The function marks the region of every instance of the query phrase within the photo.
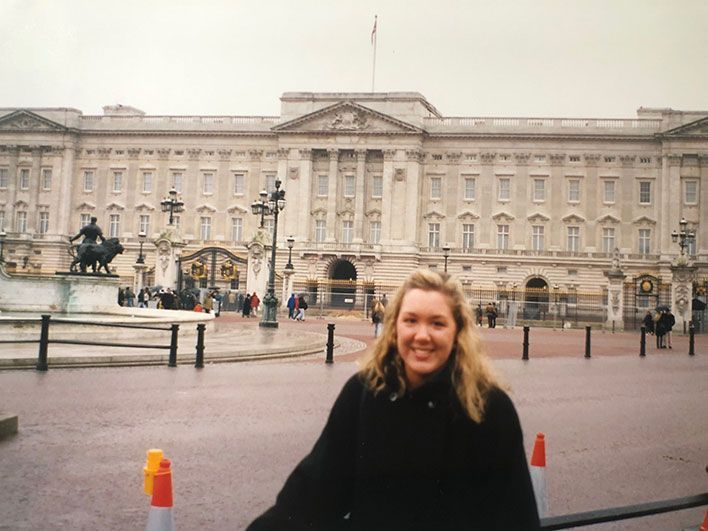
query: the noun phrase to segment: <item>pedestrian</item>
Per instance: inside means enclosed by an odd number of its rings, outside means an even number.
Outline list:
[[[169,287],[164,289],[165,290],[161,290],[159,296],[161,303],[162,308],[169,310],[174,308],[174,295]]]
[[[293,320],[294,316],[295,302],[297,300],[292,292],[287,302],[288,314],[288,318]]]
[[[244,300],[244,294],[239,292],[237,297],[236,306],[236,311],[238,312],[242,312],[243,308]]]
[[[662,319],[662,313],[659,311],[657,311],[654,316],[654,324],[657,348],[661,349],[665,347],[665,339],[666,329],[664,328],[665,324],[665,320]]]
[[[245,317],[250,317],[251,309],[251,297],[249,293],[247,293],[244,298],[242,306],[242,316]]]
[[[215,317],[219,317],[220,315],[222,303],[222,295],[216,290],[215,289],[212,293],[213,304],[213,308],[215,315]]]
[[[667,348],[672,349],[671,339],[672,335],[672,329],[675,324],[675,318],[671,311],[667,309],[662,314],[662,318],[664,322],[665,337],[665,341],[664,348],[669,347]]]
[[[207,291],[204,295],[202,303],[202,307],[203,307],[205,313],[211,313],[211,312],[213,308],[213,302],[212,293]]]
[[[298,298],[298,309],[297,320],[300,321],[304,321],[305,317],[305,310],[309,309],[308,308],[308,305],[303,295],[301,294]]]
[[[124,291],[124,295],[127,308],[128,307],[134,307],[135,295],[135,294],[130,286],[127,286]]]
[[[146,294],[145,290],[148,288],[143,288],[139,290],[139,291],[137,299],[138,299],[138,307],[141,308],[147,308],[147,299],[149,299],[149,295],[146,299]]]
[[[643,319],[643,324],[645,328],[645,332],[648,334],[653,334],[654,332],[654,321],[653,319],[650,311],[647,311]]]
[[[119,306],[124,306],[125,304],[125,292],[123,288],[119,288],[118,295],[118,302]]]
[[[379,337],[383,326],[383,322],[384,318],[385,308],[382,302],[376,299],[373,300],[371,315],[372,322],[374,326],[374,337]]]
[[[485,313],[487,317],[488,324],[488,328],[494,328],[495,320],[496,316],[495,315],[496,310],[495,309],[491,302],[489,302],[487,306],[485,308]]]
[[[387,306],[388,302],[388,300],[385,293],[384,293],[380,301],[384,308],[384,310]]]
[[[258,297],[256,292],[254,291],[252,295],[251,296],[250,304],[251,308],[251,312],[254,317],[257,317],[260,301],[259,297]]]
[[[476,322],[476,324],[480,327],[482,327],[483,323],[483,315],[484,313],[480,303],[479,303],[475,310]]]
[[[265,531],[285,529],[414,530],[462,529],[534,531],[540,527],[518,416],[481,347],[461,285],[447,275],[421,269],[410,275],[391,301],[390,328],[386,328],[361,369],[344,386],[312,451],[299,463],[276,498],[276,504],[250,524],[247,531]]]

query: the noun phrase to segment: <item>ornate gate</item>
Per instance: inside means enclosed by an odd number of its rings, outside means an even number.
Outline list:
[[[179,272],[178,279],[178,288],[180,292],[187,288],[202,288],[228,290],[238,290],[241,283],[246,281],[247,267],[247,259],[239,256],[226,249],[217,247],[206,247],[192,254],[180,257],[178,261]]]
[[[647,311],[654,312],[657,306],[662,305],[670,305],[671,291],[671,284],[661,283],[660,279],[651,275],[646,274],[637,276],[632,281],[624,283],[624,325],[625,329],[639,329],[643,324],[643,319]]]

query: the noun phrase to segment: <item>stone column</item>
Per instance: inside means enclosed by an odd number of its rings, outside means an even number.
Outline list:
[[[680,256],[671,267],[672,274],[671,295],[671,310],[675,318],[675,325],[673,330],[676,332],[684,332],[684,322],[687,331],[688,325],[692,318],[692,300],[693,282],[697,268],[689,264],[685,257]]]
[[[15,203],[17,199],[18,176],[17,171],[18,166],[19,150],[19,146],[8,146],[9,155],[8,176],[8,186],[6,194],[7,200],[5,207],[5,227],[6,232],[15,232],[16,228],[15,223]]]
[[[282,273],[283,275],[283,279],[281,295],[280,301],[283,308],[287,308],[287,303],[291,293],[293,293],[294,273],[294,269],[284,268]]]
[[[295,235],[296,241],[307,241],[314,239],[311,233],[311,220],[312,182],[312,149],[299,149],[300,160],[297,175],[299,182],[299,191],[297,205],[292,202],[288,205],[288,208],[297,210],[297,217],[293,218],[298,220],[296,225],[297,231]]]
[[[624,292],[623,287],[626,276],[618,266],[604,272],[608,282],[608,294],[607,315],[605,325],[606,328],[611,329],[614,321],[615,329],[624,330],[623,314],[624,316]]]
[[[154,243],[156,248],[155,273],[155,284],[176,290],[179,272],[178,267],[178,260],[185,245],[180,234],[173,229],[169,228],[162,233]]]
[[[366,239],[364,236],[364,230],[365,176],[365,165],[367,153],[365,149],[355,150],[357,162],[355,201],[354,234],[353,243],[361,243]]]
[[[326,221],[327,229],[326,242],[336,242],[336,211],[338,187],[338,165],[339,151],[336,149],[328,149],[329,159],[329,182],[327,204],[327,214]]]
[[[145,264],[139,264],[135,263],[133,267],[135,271],[134,284],[134,290],[137,296],[144,286],[145,273],[149,267]]]
[[[383,244],[390,245],[392,237],[392,227],[393,213],[391,208],[393,196],[394,162],[395,150],[388,149],[383,151],[384,159],[382,181],[383,181],[382,210],[382,229],[381,238]]]
[[[407,244],[416,246],[418,243],[420,196],[421,164],[423,157],[422,152],[418,149],[406,151],[407,163],[407,170],[404,176],[406,187],[406,204],[405,217],[404,238]]]

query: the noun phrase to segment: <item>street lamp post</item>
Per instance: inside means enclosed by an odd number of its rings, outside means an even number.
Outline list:
[[[172,226],[174,222],[174,214],[182,212],[184,209],[184,202],[177,198],[178,191],[173,187],[169,192],[169,197],[161,201],[161,207],[163,212],[169,212],[169,220],[168,225]]]
[[[444,262],[444,272],[447,273],[448,267],[448,261],[449,253],[451,249],[449,246],[445,246],[441,249],[443,250]]]
[[[680,231],[673,230],[671,237],[674,243],[678,243],[680,247],[680,256],[685,256],[685,250],[695,238],[695,231],[687,229],[688,222],[682,217],[679,223],[680,227]]]
[[[251,204],[253,215],[261,215],[261,228],[263,225],[263,217],[266,215],[273,215],[274,217],[269,278],[268,291],[263,300],[264,304],[264,310],[261,322],[259,324],[261,327],[278,328],[277,313],[277,299],[275,295],[275,272],[276,252],[277,228],[279,212],[283,210],[286,204],[285,197],[285,190],[280,190],[281,180],[275,180],[275,190],[271,192],[269,198],[267,192],[261,192],[260,199]]]
[[[144,231],[140,231],[138,235],[139,243],[140,247],[139,248],[139,253],[138,257],[136,261],[137,264],[144,264],[145,262],[145,258],[143,252],[143,246],[147,236],[145,232]]]
[[[285,267],[285,269],[289,270],[293,270],[294,268],[291,260],[292,254],[292,250],[294,246],[294,241],[295,241],[293,237],[289,237],[286,241],[289,252],[288,257],[288,262]]]
[[[554,330],[555,330],[557,323],[559,313],[558,302],[558,297],[559,287],[558,283],[553,285],[554,301]]]
[[[7,236],[7,235],[3,227],[1,230],[0,228],[0,263],[4,261],[3,255],[4,249],[4,243]]]

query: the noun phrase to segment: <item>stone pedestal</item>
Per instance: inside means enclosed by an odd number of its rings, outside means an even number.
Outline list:
[[[291,293],[293,293],[294,269],[289,269],[286,267],[283,271],[283,279],[281,295],[281,306],[285,308]]]
[[[177,286],[179,270],[178,269],[178,260],[185,245],[180,234],[173,227],[168,227],[158,238],[154,243],[156,248],[155,273],[155,284],[159,286],[166,287],[176,290]]]
[[[269,255],[267,251],[270,244],[270,240],[264,230],[258,230],[251,241],[248,246],[247,292],[251,294],[255,291],[262,301],[267,292],[269,273]]]
[[[608,281],[608,293],[607,314],[605,324],[606,328],[611,329],[614,324],[616,330],[624,330],[624,291],[623,287],[626,276],[619,267],[614,267],[610,270],[604,273]]]
[[[671,266],[672,275],[671,294],[671,310],[675,318],[675,322],[674,331],[681,332],[684,330],[684,322],[686,330],[688,330],[688,324],[692,317],[692,312],[691,308],[692,300],[693,282],[696,271],[696,267],[689,264],[684,257],[680,257],[675,264]]]

